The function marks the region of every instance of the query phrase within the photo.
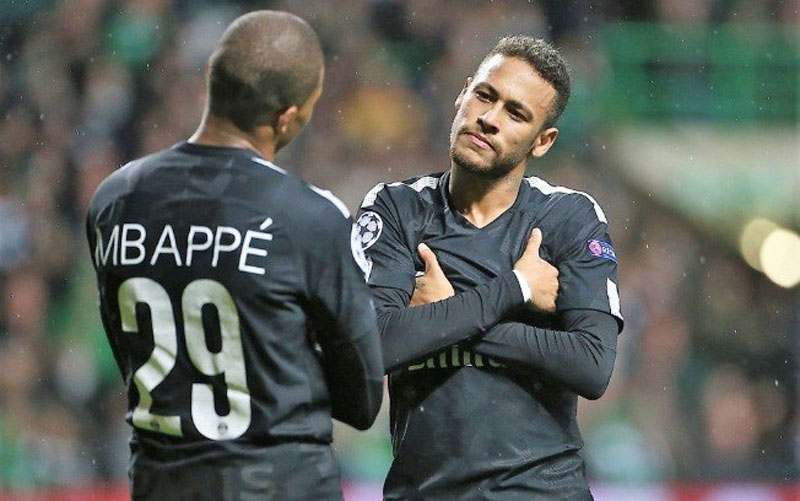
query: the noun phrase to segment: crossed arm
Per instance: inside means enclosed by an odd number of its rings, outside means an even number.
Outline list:
[[[473,351],[503,360],[511,364],[535,370],[557,380],[576,393],[590,400],[599,399],[607,388],[615,361],[618,330],[618,324],[611,315],[596,310],[567,310],[562,315],[563,330],[551,330],[517,322],[499,322],[473,345]]]
[[[384,351],[384,362],[387,372],[419,360],[445,347],[459,342],[470,341],[473,351],[496,358],[521,369],[537,372],[559,382],[577,394],[589,399],[597,399],[603,394],[608,384],[616,355],[618,324],[612,316],[600,311],[584,309],[567,310],[560,314],[562,330],[553,330],[504,320],[512,310],[525,302],[516,276],[509,272],[475,288],[456,295],[429,249],[421,248],[421,254],[426,264],[426,273],[417,279],[417,287],[411,297],[404,291],[390,288],[372,287]]]

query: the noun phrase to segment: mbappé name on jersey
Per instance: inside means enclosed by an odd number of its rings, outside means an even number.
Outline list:
[[[101,315],[113,352],[128,388],[128,421],[134,426],[132,449],[171,463],[201,462],[261,446],[294,441],[329,443],[331,439],[330,392],[310,324],[329,329],[340,345],[363,336],[375,336],[375,349],[378,354],[374,314],[364,279],[364,258],[348,211],[337,198],[294,177],[249,150],[184,143],[126,165],[103,182],[92,199],[87,218],[87,234],[98,281]]]

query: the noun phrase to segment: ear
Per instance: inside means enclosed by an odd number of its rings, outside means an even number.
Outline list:
[[[538,158],[544,156],[553,145],[558,135],[559,131],[556,127],[551,127],[541,131],[536,138],[531,149],[530,154],[534,157]]]
[[[472,77],[467,77],[464,86],[460,92],[455,102],[455,108],[457,109],[459,108],[464,97],[473,79]]]
[[[283,134],[287,131],[289,126],[297,115],[298,111],[298,107],[295,105],[293,105],[288,108],[279,114],[277,116],[275,123],[275,134]]]

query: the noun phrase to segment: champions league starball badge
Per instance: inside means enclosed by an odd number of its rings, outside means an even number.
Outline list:
[[[359,239],[361,244],[361,248],[365,250],[372,246],[379,238],[383,228],[383,222],[380,216],[376,213],[372,211],[368,211],[361,214],[356,223],[359,231]]]

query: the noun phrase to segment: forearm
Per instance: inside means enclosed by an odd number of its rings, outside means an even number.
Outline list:
[[[370,300],[371,295],[359,276],[352,272],[350,277],[345,276],[318,294],[316,299],[309,305],[309,328],[318,334],[317,338],[323,354],[322,362],[329,392],[332,417],[361,430],[367,429],[373,422],[380,407],[382,396],[383,365],[379,334],[377,330],[375,313]]]
[[[383,392],[383,373],[377,338],[370,336],[364,336],[348,343],[325,346],[323,353],[323,364],[329,391],[332,417],[362,431],[371,426],[380,408]]]
[[[616,355],[618,324],[611,315],[591,310],[571,310],[563,313],[565,330],[551,330],[517,322],[503,322],[496,325],[472,345],[474,351],[516,365],[535,370],[559,382],[576,393],[588,399],[597,399],[604,393],[611,375]]]
[[[375,291],[379,330],[381,334],[384,364],[386,372],[410,363],[429,354],[487,331],[504,317],[510,310],[524,302],[518,281],[513,273],[509,272],[475,288],[458,294],[442,301],[410,308],[396,300],[390,300],[385,291]]]

